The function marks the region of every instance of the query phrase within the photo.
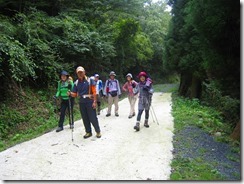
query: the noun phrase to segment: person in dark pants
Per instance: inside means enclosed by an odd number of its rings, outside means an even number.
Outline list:
[[[138,131],[140,130],[140,124],[141,116],[144,110],[145,110],[145,117],[144,126],[147,128],[149,128],[148,120],[149,118],[149,111],[151,103],[152,95],[153,91],[152,86],[152,81],[145,72],[140,72],[138,76],[139,80],[140,80],[138,84],[137,90],[139,91],[139,95],[138,110],[137,121],[135,126],[134,127],[135,130]]]
[[[73,89],[74,83],[73,85],[73,81],[69,79],[69,75],[66,71],[62,71],[60,75],[61,80],[58,83],[58,87],[56,95],[54,97],[55,99],[61,96],[62,100],[61,102],[60,117],[57,130],[55,131],[58,132],[59,132],[63,130],[63,125],[65,118],[65,114],[67,107],[70,114],[69,105],[69,97],[67,94],[68,91]],[[71,112],[73,112],[74,98],[72,98],[70,99],[71,103]],[[70,126],[72,128],[71,126],[73,126],[71,123]],[[72,121],[73,123],[73,120]]]
[[[86,133],[83,137],[86,139],[92,136],[92,131],[91,124],[92,124],[96,132],[96,136],[97,138],[101,138],[101,133],[97,116],[96,111],[96,107],[97,103],[96,98],[97,98],[96,89],[96,83],[92,79],[87,77],[85,74],[85,70],[83,67],[79,66],[80,67],[77,67],[76,71],[78,78],[74,83],[74,87],[72,91],[73,92],[68,92],[68,95],[72,95],[70,96],[75,97],[79,96],[80,98],[79,105],[82,118]]]

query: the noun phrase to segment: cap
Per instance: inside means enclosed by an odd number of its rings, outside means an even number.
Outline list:
[[[114,75],[112,76],[116,76],[116,75],[114,71],[111,71],[109,75],[109,76]]]
[[[61,75],[69,76],[68,72],[63,70],[60,74]]]
[[[129,77],[133,78],[131,73],[129,73],[125,76],[128,77]]]
[[[78,66],[80,67],[77,67],[76,72],[77,73],[81,71],[82,72],[86,71],[85,70],[82,66]]]
[[[94,77],[99,77],[99,74],[95,74]]]

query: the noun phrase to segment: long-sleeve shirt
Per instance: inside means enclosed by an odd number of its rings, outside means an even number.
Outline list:
[[[64,100],[68,100],[69,99],[69,95],[68,97],[67,93],[69,90],[72,91],[74,86],[74,84],[72,80],[69,80],[65,81],[60,81],[58,82],[58,86],[56,94],[56,97],[62,96],[60,97]]]

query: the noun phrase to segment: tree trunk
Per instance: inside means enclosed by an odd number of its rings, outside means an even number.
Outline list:
[[[199,98],[201,97],[201,93],[202,89],[201,80],[197,77],[193,76],[192,78],[191,87],[190,94],[190,98]]]
[[[181,73],[180,81],[179,94],[179,95],[187,97],[186,96],[190,97],[189,96],[189,93],[190,95],[189,91],[191,84],[192,75],[188,73]]]
[[[240,120],[236,125],[236,126],[231,135],[230,136],[232,139],[240,141]]]

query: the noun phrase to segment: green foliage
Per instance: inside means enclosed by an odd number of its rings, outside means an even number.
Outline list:
[[[174,169],[173,170],[170,177],[171,180],[216,180],[224,180],[224,177],[219,174],[217,170],[213,168],[210,164],[203,162],[203,160],[199,159],[191,159],[177,158],[173,160],[172,164],[171,164]]]
[[[35,77],[35,73],[34,68],[35,70],[36,66],[31,59],[29,55],[26,47],[17,40],[16,40],[12,37],[1,35],[0,40],[0,55],[1,53],[0,64],[1,68],[0,73],[0,77],[6,75],[6,76],[10,76],[12,78],[16,81],[21,81],[25,78],[29,76]]]
[[[173,114],[175,121],[175,127],[177,127],[177,129],[181,129],[186,125],[195,125],[203,129],[212,135],[217,132],[221,132],[222,135],[226,137],[231,133],[232,129],[230,124],[224,122],[223,117],[222,117],[220,112],[213,108],[208,106],[202,105],[198,99],[187,99],[180,97],[178,97],[174,96],[173,110]]]
[[[240,107],[239,103],[240,95],[240,46],[239,41],[240,31],[239,2],[234,3],[230,0],[221,2],[217,1],[182,0],[180,1],[172,0],[168,2],[173,6],[172,12],[173,16],[170,24],[169,31],[166,38],[165,45],[166,50],[164,54],[164,67],[170,70],[174,70],[181,74],[179,94],[186,97],[197,98],[204,100],[211,106],[218,110],[227,122],[231,124],[238,124],[240,117]],[[212,84],[217,82],[219,87]]]
[[[229,139],[229,135],[231,131],[230,124],[225,123],[221,115],[218,111],[211,107],[201,104],[200,100],[196,99],[188,99],[177,96],[175,93],[172,95],[173,99],[172,114],[174,118],[174,131],[176,135],[179,132],[184,129],[184,127],[192,126],[197,126],[212,135],[215,136],[215,140],[232,144],[231,148],[233,153],[239,153],[240,149],[239,143],[234,142],[234,141]],[[184,153],[186,152],[183,150],[175,154],[173,159],[171,163],[172,170],[170,178],[172,180],[226,180],[215,168],[216,163],[207,161],[200,156],[205,156],[207,149],[201,148],[197,151],[201,154],[199,157],[193,158],[188,159],[183,156],[182,152]],[[231,155],[227,155],[228,159],[234,161],[239,162],[238,158]],[[189,141],[185,141],[184,146],[185,150],[186,150],[192,146]],[[217,132],[221,132],[221,135],[216,137],[215,134]],[[230,167],[230,166],[226,164],[226,167]],[[234,173],[237,174],[237,178],[239,173]],[[198,134],[194,136],[199,136]],[[174,141],[179,141],[178,139]],[[191,132],[188,133],[191,134]]]
[[[233,98],[228,95],[223,95],[220,89],[220,85],[218,85],[218,82],[214,81],[209,82],[211,83],[204,83],[205,91],[204,95],[203,93],[203,98],[204,102],[210,106],[212,106],[219,111],[222,115],[225,121],[225,122],[229,122],[233,124],[234,124],[237,122],[238,122],[240,115],[240,100]]]

